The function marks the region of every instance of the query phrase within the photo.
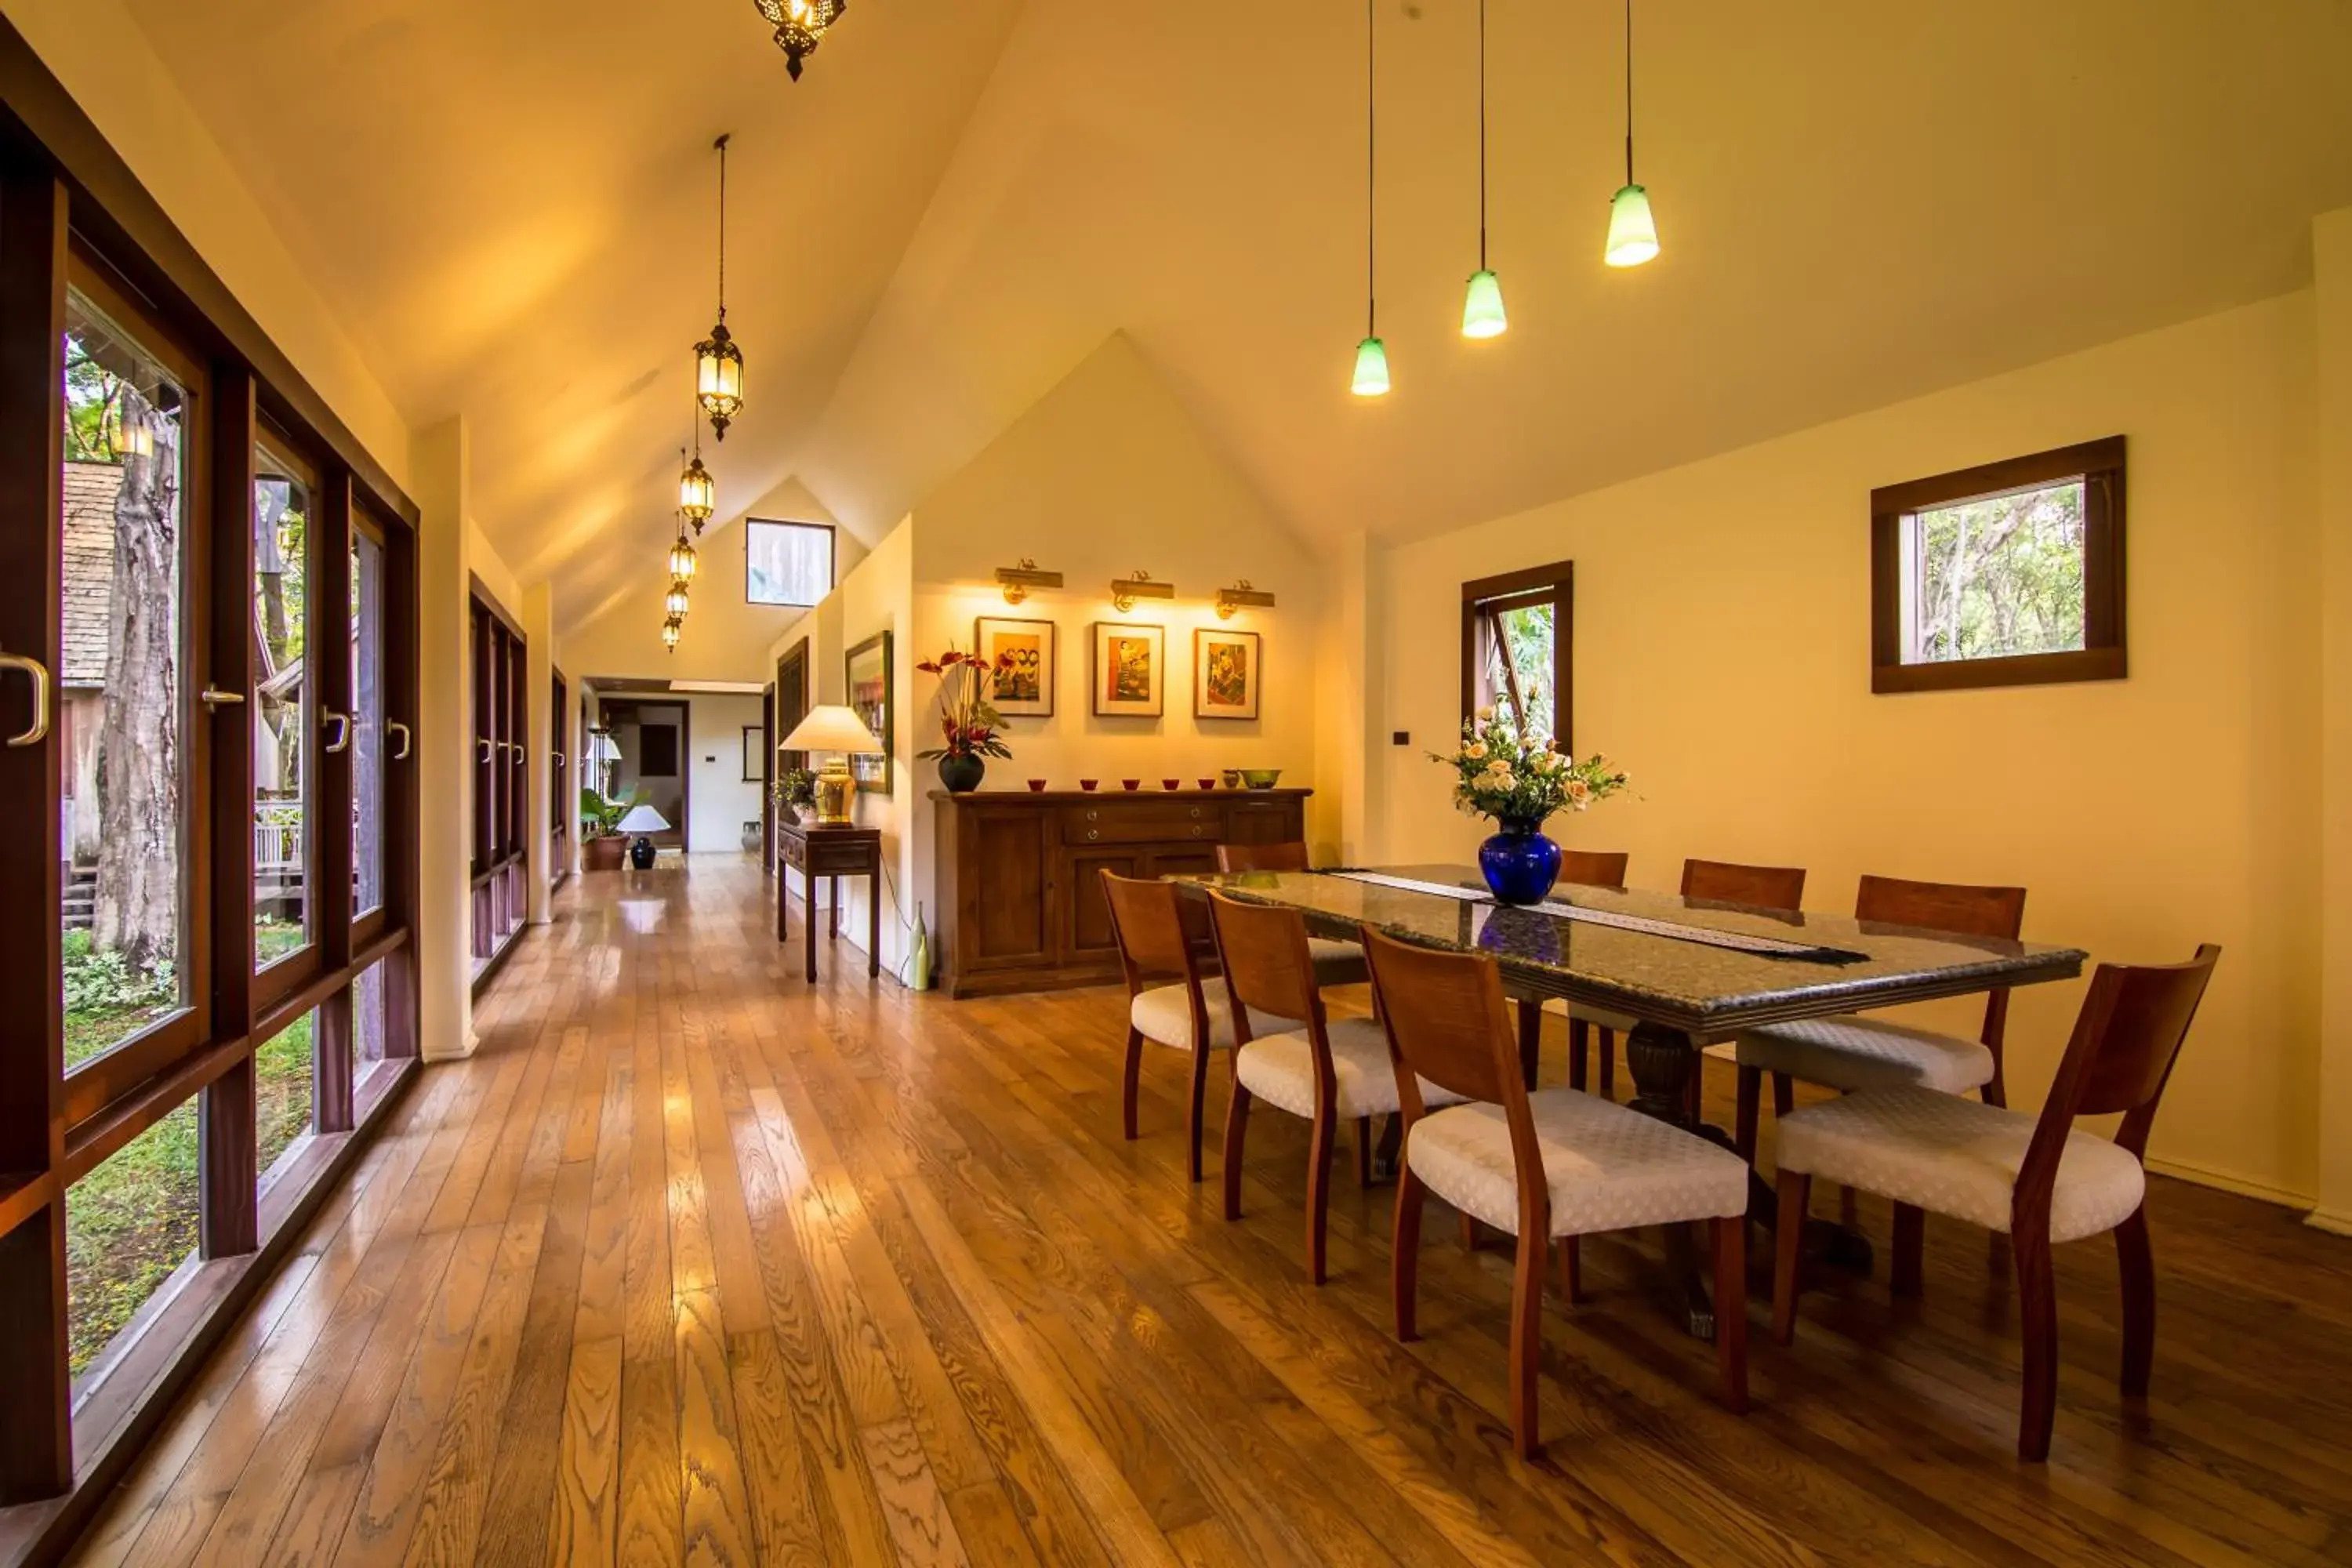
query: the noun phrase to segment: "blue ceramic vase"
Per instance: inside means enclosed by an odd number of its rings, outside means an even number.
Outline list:
[[[1558,878],[1563,858],[1559,847],[1542,833],[1542,819],[1504,818],[1499,830],[1482,844],[1479,853],[1480,868],[1492,893],[1502,903],[1522,906],[1537,904],[1549,895]]]

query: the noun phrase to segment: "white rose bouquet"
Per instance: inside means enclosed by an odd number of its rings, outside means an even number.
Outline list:
[[[1600,754],[1580,762],[1552,750],[1547,742],[1523,738],[1510,717],[1486,707],[1463,725],[1461,745],[1451,753],[1431,752],[1431,759],[1455,769],[1454,803],[1465,813],[1533,830],[1561,810],[1579,811],[1628,788],[1628,776]]]

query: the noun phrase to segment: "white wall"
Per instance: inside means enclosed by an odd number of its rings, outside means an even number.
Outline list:
[[[698,693],[688,696],[689,787],[688,851],[741,853],[741,824],[761,817],[761,782],[741,779],[744,749],[741,726],[763,724],[763,699],[758,695]],[[760,767],[759,739],[754,736],[752,766]]]

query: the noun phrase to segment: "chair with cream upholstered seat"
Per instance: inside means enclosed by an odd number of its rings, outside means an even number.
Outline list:
[[[1138,1136],[1138,1100],[1142,1044],[1147,1041],[1192,1055],[1192,1075],[1188,1113],[1188,1174],[1192,1182],[1202,1180],[1201,1128],[1209,1056],[1234,1047],[1234,1017],[1223,979],[1202,976],[1202,961],[1211,938],[1204,907],[1181,896],[1173,884],[1158,879],[1124,878],[1104,868],[1101,877],[1130,998],[1123,1085],[1123,1133],[1130,1142]],[[1253,1021],[1257,1030],[1273,1033],[1297,1022],[1266,1016]]]
[[[1748,1167],[1727,1150],[1643,1113],[1569,1088],[1530,1092],[1524,1085],[1513,1026],[1494,960],[1482,954],[1435,952],[1399,942],[1368,927],[1362,932],[1391,1048],[1404,1130],[1392,1252],[1394,1306],[1399,1339],[1414,1340],[1421,1212],[1428,1192],[1517,1238],[1510,1357],[1510,1416],[1516,1450],[1525,1458],[1537,1452],[1537,1379],[1546,1258],[1558,1247],[1564,1291],[1572,1302],[1578,1296],[1577,1239],[1581,1234],[1695,1221],[1709,1222],[1713,1237],[1717,1338],[1723,1403],[1739,1412],[1747,1402],[1745,1244]],[[1425,1081],[1472,1102],[1433,1110],[1419,1087]]]
[[[1736,1148],[1752,1162],[1756,1152],[1762,1080],[1769,1073],[1774,1081],[1776,1115],[1787,1115],[1793,1105],[1792,1081],[1801,1080],[1847,1092],[1913,1085],[1956,1096],[1979,1089],[1986,1104],[2005,1105],[2001,1056],[2010,994],[2003,988],[1989,994],[1979,1037],[1971,1040],[1855,1015],[1840,1015],[1759,1026],[1741,1033],[1730,1046],[1711,1048],[1711,1055],[1728,1055],[1738,1068]],[[2024,889],[1937,884],[1864,875],[1859,885],[1855,914],[1865,924],[1915,928],[2011,942],[2020,936],[2025,897]]]
[[[2189,963],[2172,966],[2098,966],[2047,1101],[2038,1118],[1916,1085],[1864,1090],[1787,1115],[1778,1129],[1779,1215],[1773,1333],[1784,1344],[1793,1336],[1801,1236],[1814,1178],[1880,1194],[1895,1204],[1895,1290],[1915,1296],[1921,1287],[1925,1212],[1932,1210],[2011,1236],[2021,1300],[2024,1375],[2018,1451],[2028,1461],[2047,1459],[2054,1420],[2057,1322],[2052,1244],[2116,1231],[2123,1286],[2121,1384],[2127,1398],[2146,1396],[2152,1364],[2155,1314],[2153,1262],[2144,1205],[2146,1143],[2168,1080],[2221,951],[2206,944]],[[2113,1142],[2074,1128],[2077,1117],[2119,1114],[2124,1118]]]
[[[1223,1150],[1223,1213],[1228,1221],[1240,1218],[1245,1129],[1254,1100],[1311,1121],[1306,1233],[1309,1278],[1318,1285],[1325,1280],[1328,1197],[1333,1140],[1341,1121],[1356,1124],[1359,1184],[1371,1183],[1372,1117],[1398,1112],[1401,1104],[1385,1032],[1378,1022],[1365,1017],[1329,1018],[1319,991],[1303,918],[1296,909],[1248,904],[1212,891],[1208,901],[1235,1037],[1234,1078]],[[1427,1102],[1451,1105],[1458,1097],[1433,1084],[1422,1086]],[[1262,1020],[1303,1017],[1301,1028]]]
[[[1264,844],[1219,843],[1215,850],[1220,873],[1230,874],[1253,871],[1303,872],[1311,869],[1307,847],[1301,841]],[[1360,946],[1353,942],[1310,936],[1308,942],[1318,987],[1367,984],[1369,978]]]

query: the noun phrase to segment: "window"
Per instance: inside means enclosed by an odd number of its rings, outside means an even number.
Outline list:
[[[252,521],[255,582],[254,867],[256,965],[265,970],[303,948],[311,933],[309,868],[315,825],[308,820],[314,692],[306,660],[308,620],[308,539],[315,485],[307,468],[270,439],[257,443]]]
[[[1561,751],[1570,747],[1573,563],[1560,563],[1463,584],[1463,709],[1465,721],[1479,709],[1492,707],[1510,716],[1524,734],[1547,741]]]
[[[377,524],[354,517],[350,556],[351,591],[351,648],[352,710],[350,747],[352,786],[353,910],[362,917],[383,908],[386,894],[384,846],[387,674],[385,606],[385,549]]]
[[[830,526],[811,523],[746,519],[747,601],[757,605],[814,606],[834,588],[835,533]]]
[[[2116,437],[1873,491],[1874,689],[1881,693],[2123,678],[2126,672],[2123,629],[2123,546],[2125,440]]]

